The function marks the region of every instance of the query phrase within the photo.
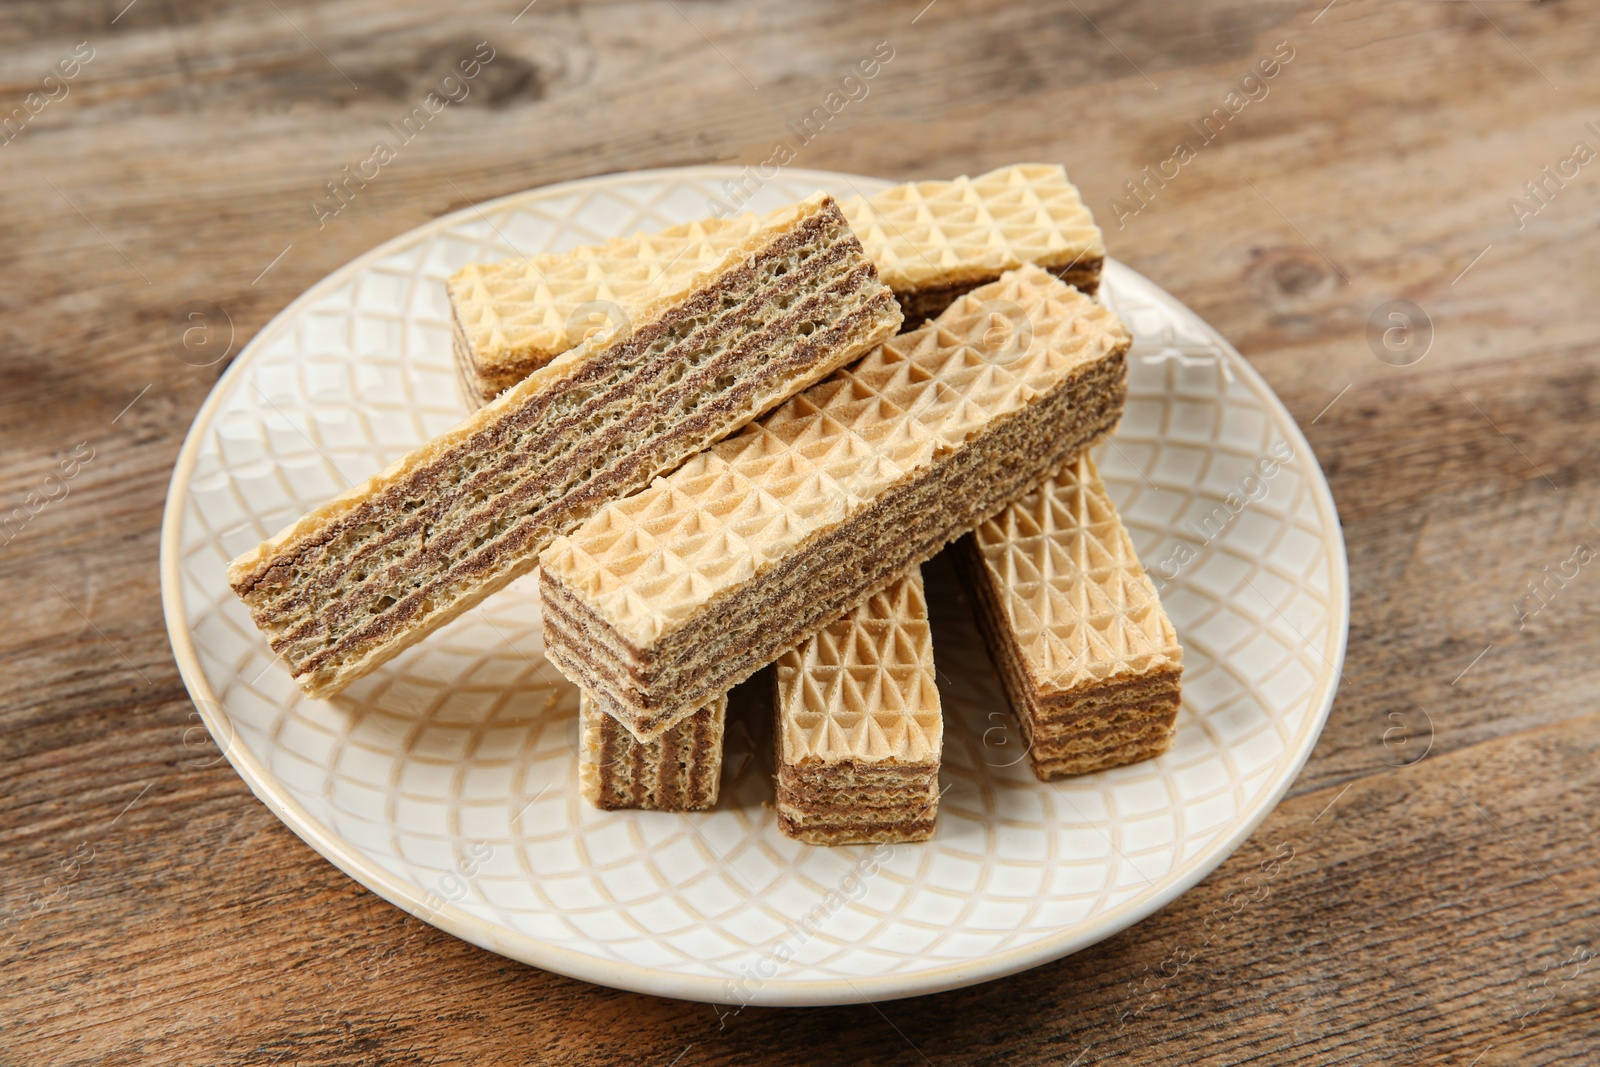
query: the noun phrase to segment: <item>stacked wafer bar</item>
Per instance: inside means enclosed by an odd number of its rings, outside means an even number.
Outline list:
[[[959,299],[934,323],[889,342],[629,499],[614,501],[541,554],[541,594],[547,656],[640,739],[651,740],[1016,498],[1061,462],[1112,431],[1121,413],[1125,392],[1127,334],[1113,312],[1036,267],[1024,267]]]
[[[779,827],[788,835],[811,844],[923,841],[932,834],[937,813],[943,726],[921,570],[915,569],[778,659],[774,683],[776,791]]]
[[[852,197],[841,203],[850,225],[904,309],[908,326],[937,315],[958,295],[1027,263],[1043,266],[1086,293],[1095,292],[1105,255],[1101,232],[1061,166],[1022,163],[972,178],[903,184],[869,198]],[[747,215],[724,219],[710,219],[564,252],[493,264],[471,264],[449,280],[457,367],[467,397],[478,404],[488,401],[597,329],[635,316],[637,308],[661,291],[669,291],[749,237],[758,219]]]
[[[308,695],[329,696],[534,567],[539,550],[613,498],[623,497],[898,331],[902,315],[832,200],[819,194],[772,215],[710,268],[640,308],[630,328],[593,337],[524,380],[458,426],[420,447],[377,476],[308,515],[229,566],[228,580]]]
[[[1098,229],[1060,167],[1023,165],[1001,169],[976,179],[909,183],[870,199],[852,198],[844,203],[854,229],[864,234],[902,306],[928,316],[942,311],[959,293],[1025,262],[1045,264],[1082,291],[1094,292],[1104,256]],[[711,220],[520,263],[468,268],[455,278],[451,296],[457,312],[456,353],[468,397],[493,392],[488,380],[497,368],[521,375],[540,357],[539,329],[559,338],[565,330],[586,328],[590,317],[616,316],[623,304],[648,291],[652,281],[688,269],[749,231],[750,216],[726,220]],[[720,718],[703,709],[651,741],[639,741],[594,707],[585,693],[582,761],[586,794],[606,807],[694,804],[655,782],[656,769],[680,766],[715,775],[704,754],[717,750],[707,739],[721,734]],[[498,325],[506,330],[469,343],[461,322]],[[785,675],[795,684],[788,692],[810,691],[803,669]],[[923,823],[903,821],[897,832],[921,835]],[[925,613],[902,621],[909,627],[926,626]],[[924,800],[926,827],[931,831],[933,810]],[[800,647],[815,650],[827,631]],[[521,329],[526,346],[507,344]],[[812,778],[827,778],[827,771],[812,769]],[[575,301],[594,301],[585,309]]]
[[[760,220],[756,216],[744,215],[731,219],[696,222],[657,233],[615,239],[604,244],[495,264],[468,264],[446,282],[452,310],[453,350],[459,376],[469,400],[482,405],[597,331],[623,325],[659,292],[673,290],[747,239]]]
[[[902,305],[909,327],[941,313],[956,297],[1026,264],[1041,266],[1084,293],[1095,293],[1106,253],[1100,229],[1060,165],[1017,164],[973,178],[905,183],[868,198],[852,197],[841,205],[868,254]]]
[[[1027,740],[1030,765],[1040,779],[1085,773],[1151,758],[1169,747],[1180,700],[1182,651],[1152,583],[1144,571],[1092,460],[1085,456],[1058,469],[1037,488],[984,523],[959,545],[958,559],[990,651]]]
[[[718,799],[728,698],[726,694],[678,723],[654,741],[640,741],[614,719],[596,710],[588,694],[580,692],[580,722],[579,763],[580,793],[593,805],[604,810],[649,809],[668,811],[702,810],[714,806]]]

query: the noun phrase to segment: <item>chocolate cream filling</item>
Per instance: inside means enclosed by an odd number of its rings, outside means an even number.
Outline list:
[[[922,840],[931,835],[935,826],[935,818],[931,816],[894,821],[851,822],[842,820],[820,826],[797,820],[780,811],[778,815],[779,828],[788,836],[807,843],[824,844],[866,843],[874,841],[908,841]]]
[[[596,758],[600,777],[600,793],[596,805],[605,810],[652,808],[659,810],[691,810],[708,805],[714,797],[721,766],[720,736],[713,723],[714,709],[704,708],[653,743],[638,742],[615,720],[603,715],[599,723],[600,745]]]
[[[927,320],[936,318],[961,296],[978,287],[998,280],[1002,271],[974,279],[942,285],[926,285],[907,290],[896,290],[895,295],[905,317],[902,333],[921,326]],[[1091,296],[1097,291],[1103,264],[1103,256],[1067,263],[1065,273],[1060,273],[1062,265],[1040,262],[1039,266],[1054,273],[1064,282]]]

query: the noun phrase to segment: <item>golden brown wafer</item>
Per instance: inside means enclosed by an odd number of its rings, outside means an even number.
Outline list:
[[[936,824],[943,728],[926,601],[919,567],[777,659],[774,684],[776,792],[779,827],[785,834],[811,844],[892,843],[926,840]]]
[[[464,421],[233,562],[228,580],[308,695],[328,697],[534,567],[540,550],[612,499],[629,494],[895,333],[902,315],[832,200],[820,194],[774,214],[709,269],[642,308],[629,331],[613,331],[587,340]]]
[[[1038,268],[1027,266],[959,299],[932,325],[895,339],[629,499],[612,502],[541,555],[541,589],[547,656],[640,739],[651,740],[1028,490],[1055,466],[1113,430],[1123,407],[1129,337],[1114,313]]]
[[[1181,696],[1182,648],[1091,458],[1084,456],[1062,466],[1034,490],[981,525],[958,546],[963,579],[976,602],[980,625],[1028,744],[1029,763],[1040,779],[1083,773],[1151,758],[1169,747]]]
[[[1059,165],[1017,164],[973,178],[905,183],[868,198],[852,197],[840,203],[848,221],[901,304],[909,327],[936,316],[957,296],[1027,263],[1040,265],[1086,293],[1095,292],[1105,256],[1101,233],[1079,194]],[[457,366],[468,400],[483,404],[578,342],[593,330],[630,317],[656,293],[672,289],[746,239],[759,220],[751,214],[724,219],[709,219],[563,252],[491,264],[470,264],[449,280]]]

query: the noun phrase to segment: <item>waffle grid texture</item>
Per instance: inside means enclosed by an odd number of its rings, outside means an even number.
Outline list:
[[[1059,165],[1016,164],[973,178],[905,183],[870,198],[850,197],[841,204],[851,225],[886,282],[907,307],[908,323],[937,314],[960,292],[1028,264],[1044,267],[1089,294],[1095,290],[1106,253],[1101,232],[1078,192]],[[914,298],[923,293],[943,295],[938,305]]]
[[[1114,428],[1125,396],[1127,334],[1113,312],[1031,265],[960,298],[936,322],[886,344],[632,497],[612,502],[541,555],[541,585],[547,656],[643,740],[651,738],[909,570]]]
[[[1083,456],[1061,466],[1038,487],[979,526],[960,546],[961,569],[977,606],[980,625],[1029,745],[1029,763],[1039,778],[1078,774],[1146,759],[1168,749],[1179,705],[1183,654],[1175,632],[1091,457]]]
[[[304,690],[314,697],[330,696],[534,567],[537,554],[556,535],[573,527],[612,497],[625,496],[896,332],[901,313],[831,199],[820,194],[773,214],[715,266],[646,306],[633,329],[590,339],[522,382],[491,404],[232,562],[227,578]]]
[[[703,220],[563,252],[462,268],[448,279],[454,350],[463,393],[475,404],[484,403],[585,338],[632,318],[653,295],[673,289],[744,241],[761,223],[753,214]],[[1052,270],[1085,292],[1094,292],[1105,255],[1101,232],[1061,166],[1019,163],[973,178],[907,183],[868,198],[854,196],[840,202],[850,225],[904,308],[908,324],[934,317],[959,293],[1030,262]]]
[[[786,835],[814,844],[922,841],[932,834],[936,820],[943,727],[926,598],[918,567],[777,659],[774,675],[776,798],[780,828]]]

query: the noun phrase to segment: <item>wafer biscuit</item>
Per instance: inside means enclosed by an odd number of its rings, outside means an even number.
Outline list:
[[[1085,292],[1094,293],[1105,255],[1101,232],[1060,165],[1018,164],[972,178],[901,184],[870,198],[852,197],[840,203],[848,220],[902,306],[909,326],[937,315],[959,294],[1028,262],[1043,266]],[[758,221],[753,215],[691,223],[564,252],[493,264],[468,264],[449,279],[457,368],[469,402],[484,403],[582,339],[590,331],[629,316],[655,292],[669,290],[746,239]]]
[[[921,571],[915,569],[777,659],[774,687],[777,822],[784,834],[815,845],[923,841],[933,833],[937,811],[943,727]]]
[[[851,197],[840,204],[868,254],[902,305],[908,325],[914,326],[941,313],[958,295],[1029,263],[1043,268],[1087,294],[1095,293],[1106,253],[1101,231],[1060,165],[1016,164],[974,178],[906,183],[867,199]]]
[[[1084,456],[1061,467],[1034,490],[987,521],[961,542],[957,555],[964,580],[976,603],[979,623],[1025,737],[1031,766],[1040,779],[1085,773],[1151,758],[1169,747],[1180,699],[1183,650],[1091,458]]]
[[[228,580],[307,694],[325,698],[533,568],[540,550],[614,497],[623,497],[896,332],[901,313],[831,199],[819,195],[778,212],[713,267],[641,308],[630,331],[615,330],[589,339],[461,423],[233,562]]]
[[[658,293],[681,287],[688,278],[714,264],[749,237],[761,219],[749,214],[727,219],[711,219],[561,252],[491,264],[468,264],[447,281],[452,317],[453,353],[466,398],[475,405],[486,403],[595,331],[623,324]]]
[[[652,742],[639,741],[613,718],[595,709],[587,693],[580,693],[579,779],[581,795],[593,805],[604,810],[649,809],[668,811],[704,810],[714,806],[718,797],[728,699],[725,695],[686,718]]]
[[[640,738],[651,739],[1018,497],[1055,466],[1113,430],[1125,400],[1127,333],[1112,312],[1038,268],[1027,266],[959,299],[933,324],[895,339],[627,500],[613,502],[541,554],[541,592],[547,657]]]

